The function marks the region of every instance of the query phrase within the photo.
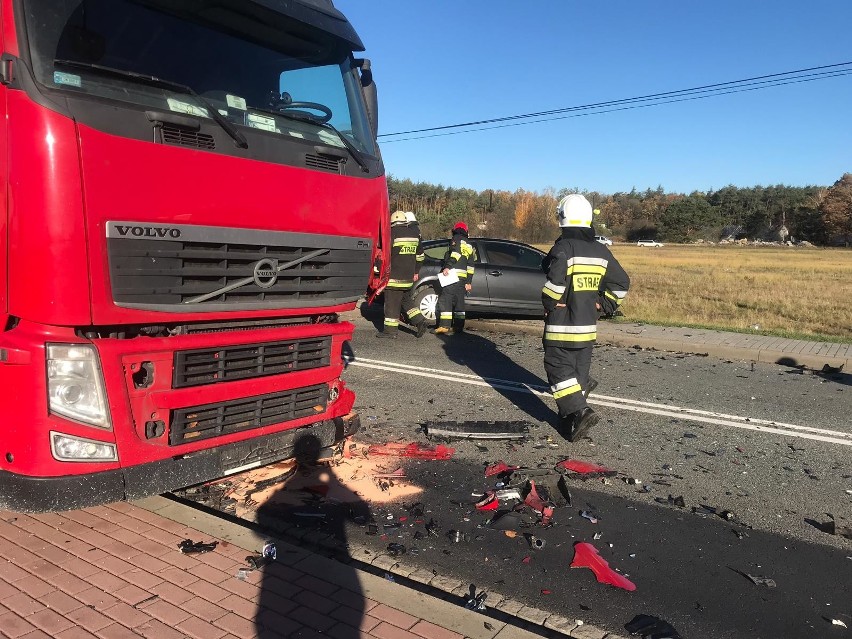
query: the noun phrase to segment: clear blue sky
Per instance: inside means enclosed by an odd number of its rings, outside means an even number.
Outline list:
[[[628,98],[837,63],[852,62],[852,0],[608,0],[335,0],[335,5],[348,16],[365,43],[379,89],[381,134]],[[852,169],[852,74],[840,77],[659,106],[455,135],[381,144],[388,173],[395,177],[474,189],[535,190],[572,187],[609,193],[662,186],[667,192],[707,191],[729,185],[830,185]]]

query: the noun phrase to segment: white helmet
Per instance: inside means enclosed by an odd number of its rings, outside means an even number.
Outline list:
[[[391,225],[402,224],[407,223],[407,214],[403,211],[396,211],[391,215],[390,219]]]
[[[408,211],[404,214],[406,215],[406,220],[410,223],[418,222],[417,221],[415,214],[413,211]]]
[[[562,199],[557,206],[557,217],[560,227],[582,227],[587,228],[591,227],[593,215],[592,207],[588,200],[582,195],[578,194],[570,194]]]

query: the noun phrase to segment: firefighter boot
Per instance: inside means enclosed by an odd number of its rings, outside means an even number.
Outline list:
[[[416,325],[416,338],[420,338],[426,333],[427,329],[427,324],[424,320]]]
[[[586,436],[588,432],[599,421],[599,416],[591,407],[587,407],[575,413],[574,414],[574,423],[570,433],[569,441],[576,442]]]
[[[558,424],[556,427],[556,431],[566,440],[571,441],[571,434],[573,430],[575,421],[575,414],[573,413],[566,416],[559,415],[558,420]]]
[[[376,336],[377,338],[390,339],[397,339],[398,330],[388,330],[386,327],[384,330],[377,333]]]

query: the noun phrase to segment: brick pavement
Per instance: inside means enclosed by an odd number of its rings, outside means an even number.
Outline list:
[[[328,637],[335,639],[531,639],[539,635],[516,625],[486,618],[463,607],[277,540],[279,560],[261,570],[249,572],[243,581],[236,574],[246,566],[245,557],[261,548],[265,538],[246,527],[158,497],[134,503],[118,503],[62,513],[28,514],[0,511],[0,636],[10,639],[215,639],[291,637],[301,639]],[[583,628],[579,636],[603,638],[606,632],[553,617],[546,626],[567,634]],[[184,539],[220,542],[211,553],[184,555],[177,546]]]

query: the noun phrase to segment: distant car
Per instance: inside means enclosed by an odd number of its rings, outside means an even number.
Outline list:
[[[604,236],[595,236],[595,240],[604,245],[611,246],[613,244],[612,240]]]
[[[466,300],[466,312],[482,316],[544,316],[540,293],[546,281],[541,266],[545,253],[531,246],[514,241],[486,238],[470,238],[469,242],[475,247],[478,258],[472,283],[472,289]],[[429,321],[435,321],[437,300],[440,289],[437,276],[450,239],[423,241],[424,261],[415,284],[414,299],[420,310]]]
[[[637,246],[642,247],[662,247],[663,244],[651,239],[641,240],[637,241]]]

